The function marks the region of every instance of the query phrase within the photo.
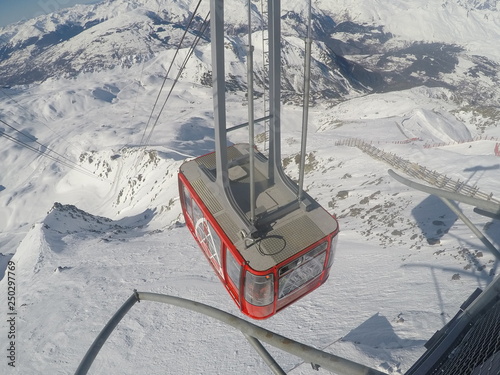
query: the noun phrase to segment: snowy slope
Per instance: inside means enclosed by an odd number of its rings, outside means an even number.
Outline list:
[[[328,9],[334,14],[343,15],[345,21],[381,25],[389,32],[400,38],[407,40],[433,42],[442,42],[466,46],[471,53],[489,57],[497,61],[500,56],[500,51],[496,48],[491,48],[500,37],[500,16],[498,12],[498,2],[491,0],[447,0],[443,1],[429,0],[416,1],[406,0],[385,1],[381,0],[370,1],[364,0],[344,0],[332,2],[325,0],[318,0],[317,5],[324,9]]]
[[[341,98],[373,92],[400,90],[423,85],[446,87],[456,91],[456,100],[482,106],[494,106],[498,101],[498,68],[500,57],[495,46],[500,33],[500,23],[496,4],[488,2],[463,1],[457,2],[420,1],[368,2],[358,0],[353,2],[316,2],[314,7],[312,80],[314,98]],[[52,77],[74,77],[84,72],[102,71],[114,67],[128,67],[156,58],[159,53],[170,50],[164,57],[168,62],[179,43],[197,2],[190,0],[175,2],[171,0],[110,0],[95,5],[81,6],[12,25],[0,30],[0,69],[2,85],[26,84],[43,81]],[[307,2],[295,0],[284,2],[282,21],[283,39],[283,89],[289,98],[302,91],[302,71]],[[228,87],[232,90],[242,89],[247,85],[241,63],[246,60],[246,19],[244,15],[245,1],[236,0],[226,3],[225,17]],[[253,23],[255,50],[256,89],[261,92],[265,81],[262,35],[261,29],[266,20],[260,5],[257,1],[253,6]],[[208,86],[211,72],[208,50],[209,34],[205,33],[200,42],[200,48],[190,62],[190,70],[196,70],[194,82]],[[202,2],[182,47],[181,56],[185,56],[208,11],[208,2]]]
[[[178,108],[169,110],[166,116],[174,121],[159,123],[153,146],[146,153],[122,148],[121,142],[132,144],[142,135],[126,124],[139,118],[141,111],[127,122],[127,111],[137,98],[133,95],[117,95],[118,101],[101,103],[87,90],[89,106],[84,117],[68,116],[75,124],[68,128],[65,121],[53,121],[51,128],[77,144],[74,151],[85,167],[109,180],[101,180],[58,167],[53,163],[10,147],[3,153],[21,162],[29,159],[38,175],[21,179],[17,185],[3,180],[2,205],[11,211],[3,238],[22,232],[25,239],[16,247],[11,239],[1,251],[17,265],[19,316],[18,366],[12,373],[66,373],[74,371],[93,339],[134,288],[191,298],[240,315],[183,226],[177,198],[175,170],[184,156],[206,151],[211,145],[209,97],[197,96],[201,104],[194,106],[182,87],[176,93]],[[392,144],[405,138],[394,120],[406,103],[409,114],[433,107],[427,90],[414,90],[398,97],[388,94],[378,96],[377,116],[367,119],[363,128],[357,100],[334,109],[324,105],[312,109],[312,124],[320,124],[342,112],[342,123],[311,132],[306,188],[340,218],[342,232],[332,276],[325,286],[274,317],[259,324],[281,334],[385,371],[405,371],[423,351],[423,343],[456,313],[457,308],[476,286],[485,286],[496,272],[497,262],[469,232],[439,201],[403,187],[386,175],[387,166],[348,146],[332,147],[337,139],[356,137],[377,140],[382,147],[432,168],[474,183],[486,191],[497,193],[498,158],[493,153],[494,141],[476,141],[471,148],[452,145],[435,149],[423,149],[428,132],[417,133],[424,141],[413,144]],[[95,373],[268,373],[267,369],[239,333],[198,315],[145,302],[135,306],[93,364]],[[299,149],[300,109],[290,105],[284,107],[284,147],[288,174],[297,176],[295,156]],[[298,358],[273,350],[280,364],[292,374],[315,373]],[[498,244],[499,223],[471,214],[477,224]],[[433,129],[433,137],[459,140],[469,133],[440,126]],[[73,85],[102,87],[101,74],[83,76]],[[244,117],[246,112],[235,97],[230,97],[230,108]],[[36,87],[47,92],[31,105],[42,105],[54,83]],[[123,105],[123,124],[109,121]],[[435,118],[422,116],[423,129],[432,129]],[[72,113],[67,100],[60,100],[60,112]],[[52,132],[42,127],[36,129],[40,139]],[[233,142],[244,141],[244,133],[232,135]],[[428,239],[440,238],[440,244],[429,246]],[[33,96],[20,93],[18,103]],[[9,109],[15,113],[20,107],[10,102]],[[33,186],[24,191],[26,178]],[[137,156],[140,167],[132,168]],[[2,324],[1,338],[7,334]],[[0,291],[6,289],[4,277]],[[495,128],[489,134],[499,136]],[[187,112],[182,121],[176,118]]]
[[[8,351],[5,295],[9,278],[4,276],[8,260],[15,263],[17,302],[16,368],[8,367],[6,357],[0,360],[0,373],[27,374],[72,374],[99,331],[135,289],[181,296],[211,305],[241,316],[183,224],[178,198],[176,172],[182,160],[213,150],[212,91],[199,83],[211,64],[207,45],[197,49],[197,59],[190,62],[145,148],[139,147],[154,123],[146,124],[174,51],[153,52],[149,60],[79,73],[70,78],[51,77],[38,84],[3,88],[0,97],[1,118],[86,170],[82,173],[26,150],[0,136],[0,316],[0,351]],[[324,286],[273,317],[257,324],[283,335],[392,374],[404,373],[424,350],[424,342],[455,315],[460,305],[477,287],[485,287],[498,272],[498,263],[452,212],[437,199],[409,189],[387,176],[389,166],[352,147],[335,144],[353,137],[373,142],[375,146],[479,188],[498,197],[499,158],[493,154],[500,137],[494,109],[489,111],[463,98],[458,99],[454,88],[416,86],[401,90],[367,94],[346,90],[342,101],[318,95],[311,111],[306,180],[307,191],[340,220],[341,234],[331,277]],[[137,303],[104,346],[91,371],[97,374],[264,374],[271,373],[239,332],[197,314],[148,302]],[[482,14],[495,34],[497,13],[491,2],[425,2],[426,15],[411,2],[378,2],[368,8],[365,2],[322,2],[322,13],[336,18],[346,14],[360,24],[383,20],[386,30],[404,39],[453,42],[427,34],[430,28],[402,28],[412,11],[416,21],[430,15],[436,30],[442,16],[450,26],[453,14],[464,23],[469,9],[470,28],[475,32]],[[300,149],[301,109],[288,99],[282,113],[284,166],[292,179],[298,176],[297,155]],[[115,1],[94,8],[80,7],[58,13],[53,20],[93,9],[98,19],[113,21],[113,16],[130,9],[138,11],[136,21],[144,20],[143,3],[155,10],[163,2],[141,1],[124,8],[125,2]],[[228,94],[228,120],[232,125],[246,122],[245,92],[238,87]],[[286,60],[299,64],[300,48],[298,21],[288,12]],[[318,374],[298,358],[270,348],[279,363],[289,374]],[[460,204],[460,208],[500,247],[500,222],[473,214],[471,208]],[[471,54],[487,49],[490,38],[476,45],[468,33],[463,40]],[[172,19],[183,18],[193,2],[178,2],[178,8],[169,9]],[[245,131],[230,133],[230,142],[246,142]],[[37,143],[1,124],[2,133]],[[43,37],[53,25],[45,23],[40,34],[27,30],[26,34]],[[291,1],[286,5],[300,13],[304,9],[301,1]],[[349,87],[349,81],[334,72],[335,79],[345,80],[339,87]],[[234,63],[233,72],[244,72],[244,65]],[[98,25],[100,36],[106,34],[105,21]],[[235,15],[231,13],[230,24],[239,25]],[[490,47],[491,59],[499,52]],[[460,39],[457,26],[452,38]],[[237,52],[230,59],[238,61]]]

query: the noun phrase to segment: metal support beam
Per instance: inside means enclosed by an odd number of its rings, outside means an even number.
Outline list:
[[[449,352],[452,347],[459,337],[463,337],[465,331],[471,326],[471,322],[478,319],[478,316],[484,314],[484,310],[500,297],[500,274],[487,286],[485,290],[466,307],[441,330],[443,336],[439,338],[419,360],[408,370],[407,374],[416,375],[426,374],[430,373],[445,353]]]
[[[248,39],[247,62],[247,75],[248,89],[247,93],[248,101],[248,112],[249,134],[249,178],[250,192],[249,196],[250,204],[250,222],[255,224],[255,208],[256,204],[255,189],[255,150],[254,127],[254,107],[253,70],[253,56],[254,48],[252,44],[252,26],[251,7],[252,5],[251,0],[248,0]]]
[[[274,359],[271,355],[260,342],[260,341],[251,336],[244,334],[246,338],[252,346],[263,359],[275,375],[286,375],[286,373],[279,365]]]
[[[135,303],[139,301],[138,293],[134,292],[129,298],[107,323],[88,350],[75,373],[75,375],[86,375],[97,355],[104,344],[124,316],[125,316]]]
[[[410,187],[412,187],[418,190],[421,190],[421,186],[425,188],[427,193],[438,196],[468,204],[478,208],[494,215],[500,215],[500,205],[492,201],[485,200],[472,197],[450,191],[436,188],[420,184],[412,181],[403,177],[395,172],[391,168],[387,171],[389,175],[398,181]]]
[[[500,252],[495,247],[484,235],[463,213],[454,203],[446,198],[440,197],[441,200],[460,218],[483,243],[493,254],[500,261]]]
[[[271,114],[269,137],[269,169],[268,173],[271,184],[281,173],[281,103],[281,31],[280,20],[281,4],[280,0],[268,0],[268,13],[269,17],[268,22],[269,50],[269,78],[270,108],[270,116]]]
[[[236,130],[249,126],[249,122],[247,122],[227,128],[227,132],[233,131]],[[253,120],[254,124],[269,120],[272,117],[270,115],[256,119]]]
[[[219,186],[225,188],[229,186],[228,178],[227,157],[226,109],[225,92],[224,44],[224,0],[210,0],[211,28],[212,74],[213,90],[214,117],[216,156],[216,161],[217,181]]]
[[[197,302],[178,297],[161,294],[134,291],[134,293],[105,326],[88,351],[75,374],[80,375],[85,375],[106,340],[123,317],[137,301],[145,300],[169,304],[200,313],[218,320],[239,330],[247,337],[251,337],[251,345],[257,344],[258,351],[261,356],[267,357],[266,350],[255,340],[259,340],[301,358],[306,362],[313,363],[338,375],[386,375],[386,374],[357,363],[298,342],[268,330],[216,308]],[[266,364],[272,364],[276,361],[266,358]],[[273,366],[273,371],[277,371],[279,367]]]
[[[255,227],[247,218],[245,214],[234,198],[231,188],[228,173],[227,141],[226,110],[225,91],[226,87],[225,82],[225,70],[224,63],[225,59],[224,44],[224,0],[210,0],[211,28],[212,77],[213,85],[214,120],[215,136],[216,179],[216,183],[220,190],[215,192],[217,199],[227,201],[237,214],[240,221],[238,225],[245,230],[246,234],[250,235],[256,231]]]
[[[470,204],[477,207],[485,208],[488,212],[492,212],[493,210],[494,203],[485,201],[478,199],[465,196],[464,195],[430,187],[410,180],[401,176],[392,170],[388,170],[389,175],[398,181],[405,185],[427,193],[431,195],[436,195],[460,218],[492,253],[497,259],[500,259],[500,252],[468,218],[450,201],[450,199],[459,201]]]
[[[305,168],[306,148],[307,142],[308,118],[309,111],[310,89],[311,53],[312,41],[312,31],[311,27],[312,11],[312,7],[311,0],[309,0],[308,9],[308,23],[307,36],[305,42],[305,54],[304,77],[303,109],[302,126],[301,146],[300,161],[298,191],[298,197],[299,202],[302,200]]]

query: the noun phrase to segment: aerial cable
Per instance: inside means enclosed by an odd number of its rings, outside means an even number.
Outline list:
[[[154,104],[149,118],[145,128],[141,139],[140,144],[142,146],[147,129],[152,119],[154,111],[158,102],[162,91],[168,78],[174,62],[179,51],[190,27],[200,5],[202,0],[199,1],[189,20],[187,25],[177,47],[173,58],[165,76],[163,82],[156,99]]]
[[[46,154],[42,151],[24,142],[9,135],[5,133],[0,133],[0,136],[2,136],[11,141],[17,144],[34,152],[47,157],[52,160],[57,161],[55,157],[51,155],[47,154]]]
[[[3,120],[0,119],[1,124],[2,123],[11,129],[23,136],[26,137],[32,141],[43,147],[50,152],[52,152],[70,163],[75,164],[72,160],[60,154],[39,142],[38,142],[37,138],[31,135],[24,133],[10,125]]]
[[[199,34],[193,42],[193,43],[181,66],[180,67],[176,77],[162,106],[157,116],[154,124],[152,128],[149,133],[148,137],[146,140],[146,144],[149,143],[152,136],[153,131],[155,128],[166,105],[179,79],[195,49],[201,37],[204,33],[208,27],[208,21],[209,13],[208,13],[202,25],[199,30]]]
[[[184,70],[198,43],[204,33],[207,29],[209,24],[208,19],[210,13],[207,13],[207,15],[204,20],[204,21],[199,30],[199,32],[196,38],[193,42],[178,72],[176,77],[162,106],[150,131],[147,139],[145,144],[148,144],[152,136],[153,131],[155,128],[171,94],[172,94],[174,88]]]
[[[0,122],[21,135],[27,138],[31,141],[34,142],[42,147],[42,149],[48,151],[49,153],[36,148],[21,140],[13,137],[9,135],[4,132],[0,132],[0,135],[13,142],[36,153],[40,155],[48,158],[71,169],[75,170],[93,177],[97,177],[94,173],[80,166],[70,159],[41,143],[37,141],[36,137],[22,132],[12,126],[3,120],[0,119]],[[58,156],[58,157],[49,154],[51,152]],[[59,157],[63,159],[62,160],[58,158]]]
[[[38,154],[51,160],[58,163],[68,167],[71,169],[75,170],[93,177],[98,177],[85,169],[80,167],[76,167],[76,166],[59,159],[36,148],[5,133],[0,133],[0,135],[13,142]]]
[[[75,145],[73,144],[64,137],[59,134],[54,130],[42,121],[38,121],[40,124],[48,129],[58,138],[62,139],[66,142],[71,146],[75,147]],[[3,94],[4,95],[14,102],[16,105],[27,113],[31,112],[27,109],[16,100],[12,95],[8,93],[2,88],[0,88]]]
[[[189,49],[188,53],[185,58],[179,69],[177,74],[164,102],[158,114],[151,130],[150,131],[145,143],[148,144],[150,141],[152,134],[167,103],[178,81],[195,49],[201,38],[204,34],[207,29],[209,24],[208,19],[210,13],[208,12],[203,22],[197,32],[197,35]]]
[[[138,83],[139,89],[141,86],[141,84],[144,73],[146,62],[146,58],[143,58],[142,63],[141,71],[140,76]],[[134,105],[132,111],[132,117],[135,117],[135,113],[137,105],[139,94],[139,90],[137,90],[137,92],[135,96]],[[147,50],[145,47],[143,51],[146,51],[144,54],[146,55],[147,54]]]

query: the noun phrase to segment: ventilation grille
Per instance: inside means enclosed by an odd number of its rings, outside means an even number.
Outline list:
[[[497,301],[494,305],[485,312],[473,325],[453,349],[429,375],[500,375],[500,301]]]
[[[272,257],[277,264],[285,260],[303,250],[325,236],[319,227],[307,216],[299,216],[299,217],[277,229],[270,232],[267,237],[260,241],[260,252],[264,255],[268,255]]]
[[[215,198],[213,194],[210,190],[206,185],[204,181],[200,179],[192,182],[192,185],[198,195],[211,213],[214,215],[222,210],[223,208],[219,201]]]

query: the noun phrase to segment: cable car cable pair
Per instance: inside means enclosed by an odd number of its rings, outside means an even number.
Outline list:
[[[38,141],[37,138],[31,135],[17,129],[0,118],[0,122],[20,135],[20,137],[16,138],[8,134],[0,128],[0,137],[3,137],[33,152],[49,159],[57,163],[68,167],[71,169],[95,178],[99,178],[98,176],[89,170],[79,165],[75,162]],[[27,138],[31,142],[35,143],[41,147],[39,149],[22,140],[22,138]],[[49,153],[55,154],[53,156]]]
[[[145,139],[146,132],[152,119],[154,111],[158,103],[159,99],[174,63],[177,55],[181,48],[183,42],[196,15],[198,9],[202,1],[200,0],[197,5],[189,20],[185,30],[177,47],[173,58],[165,76],[155,102],[152,109],[147,123],[142,136],[140,144],[148,144],[151,138],[153,131],[156,126],[169,98],[187,63],[198,43],[201,37],[204,33],[208,25],[207,22],[208,14],[196,34],[197,34],[190,47],[190,49],[182,64],[165,100],[163,105],[158,114],[152,128],[149,133],[147,138]]]

